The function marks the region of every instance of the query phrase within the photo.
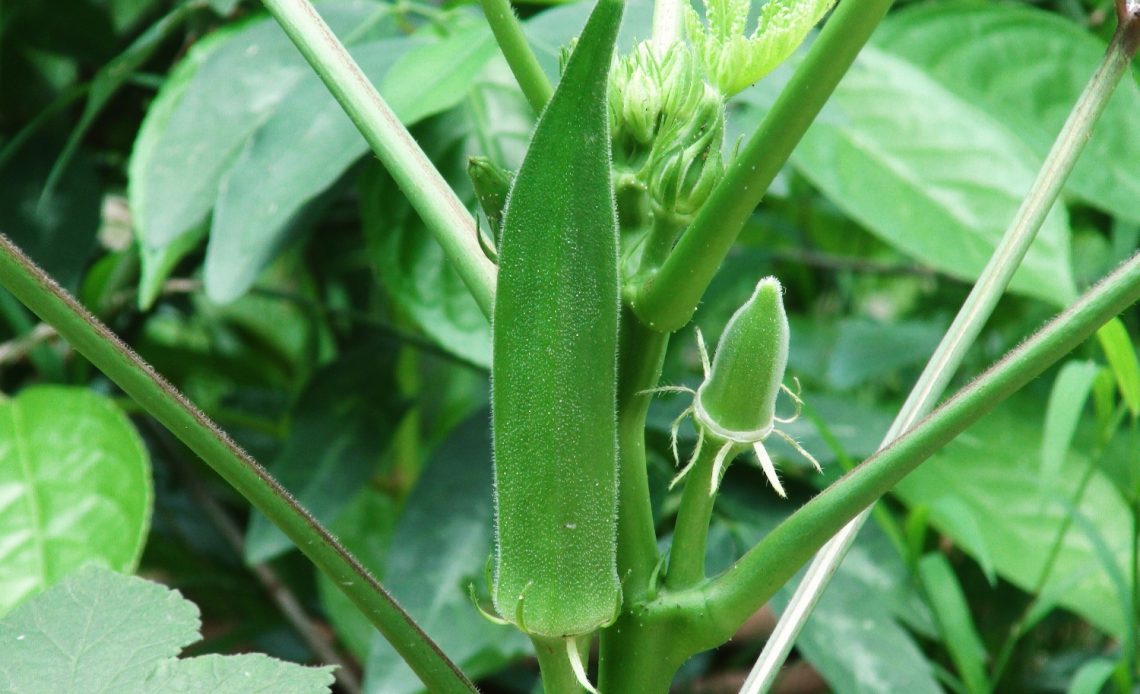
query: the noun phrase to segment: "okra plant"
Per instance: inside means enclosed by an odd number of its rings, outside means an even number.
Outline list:
[[[744,692],[767,691],[802,627],[801,654],[840,692],[879,677],[876,691],[995,691],[1008,681],[1023,637],[1060,604],[1095,625],[1108,645],[1070,677],[1074,691],[1131,690],[1140,680],[1140,376],[1134,340],[1140,284],[1137,208],[1140,104],[1131,63],[1140,43],[1140,5],[1118,0],[1115,29],[1096,71],[1076,58],[1103,48],[1081,30],[1027,8],[932,4],[893,14],[870,45],[890,0],[654,1],[592,0],[519,18],[507,0],[481,0],[482,9],[362,0],[262,0],[273,19],[246,19],[196,42],[157,93],[130,154],[128,199],[137,244],[93,268],[75,298],[36,263],[52,256],[0,238],[0,284],[136,403],[126,406],[166,428],[147,437],[175,460],[186,446],[256,509],[240,547],[314,652],[330,663],[341,656],[296,600],[281,599],[269,561],[295,545],[319,570],[320,601],[343,647],[368,664],[362,685],[347,666],[338,673],[344,691],[430,692],[521,691],[500,671],[536,659],[544,692],[663,693],[690,679],[769,602],[784,614],[744,683]],[[0,569],[0,685],[22,693],[56,687],[64,658],[27,668],[47,642],[66,656],[89,648],[55,620],[72,603],[103,629],[97,593],[132,595],[171,615],[162,655],[131,666],[119,653],[103,687],[155,692],[175,681],[217,684],[241,667],[292,691],[327,691],[328,671],[279,669],[260,660],[174,658],[197,634],[194,607],[154,587],[84,569],[38,597],[89,558],[128,572],[138,565],[153,499],[146,452],[128,421],[100,396],[37,388],[0,404],[0,477],[31,510],[9,523],[22,567]],[[246,427],[217,380],[184,367],[179,358],[216,331],[219,364],[246,379],[262,378],[224,350],[259,340],[310,378],[293,407],[287,443],[268,472],[147,362],[150,356],[212,414]],[[842,270],[836,291],[897,307],[935,299],[958,312],[896,332],[881,324],[843,322],[838,331],[805,314],[809,252],[788,260],[772,238],[781,223],[813,230],[841,250],[861,226],[880,238],[856,265],[874,267],[892,252],[918,261],[894,284]],[[85,127],[174,28],[206,11],[235,12],[241,2],[181,3],[93,80],[82,122],[38,194],[45,219]],[[868,658],[851,632],[805,623],[873,506],[877,527],[856,551],[882,584],[839,572],[850,616],[881,629],[890,657]],[[383,293],[351,271],[362,252],[320,235],[327,265],[281,254],[289,239],[347,201],[358,210]],[[81,477],[106,457],[139,498],[65,505],[55,496],[69,446]],[[995,643],[972,618],[962,585],[976,573],[995,590],[1029,595]],[[1036,66],[1045,45],[1057,51],[1048,63],[1089,69],[998,88],[966,70],[1025,50]],[[1002,402],[1031,406],[1018,392],[1074,352],[1057,373],[1041,427],[1003,427]],[[1061,80],[1070,86],[1065,122],[1037,125],[1018,110]],[[99,506],[115,507],[88,526],[132,540],[103,552],[58,530]],[[137,355],[93,314],[132,326],[116,293],[125,276],[144,321]],[[878,375],[907,382],[932,352],[890,427],[870,383]],[[1028,338],[993,333],[972,350],[1006,291],[1029,297],[995,316],[1019,328],[1064,308]],[[1082,221],[1082,295],[1071,273],[1063,193]],[[178,467],[224,534],[238,536],[187,460]],[[38,370],[64,378],[61,359],[29,331],[25,352]],[[1004,522],[1002,484],[1049,521]],[[960,367],[973,369],[1005,343],[1017,345],[945,400]],[[864,379],[838,386],[843,371],[810,352],[826,342]],[[890,120],[898,98],[938,110],[926,121]],[[301,308],[291,320],[244,301],[287,297]],[[201,286],[177,279],[208,235]],[[956,455],[953,440],[972,425],[983,451]],[[36,129],[31,126],[0,149],[0,173]],[[966,118],[983,124],[970,142],[941,132]],[[972,284],[969,292],[941,289],[928,269]],[[859,590],[891,604],[895,616],[872,615]],[[255,446],[283,426],[268,420],[242,442]],[[21,306],[5,300],[0,308],[13,324],[30,326]],[[178,318],[187,291],[204,323]],[[379,339],[354,339],[383,315]],[[434,463],[423,469],[423,445],[433,436]],[[933,666],[895,617],[922,638]],[[875,503],[893,491],[906,508]]]

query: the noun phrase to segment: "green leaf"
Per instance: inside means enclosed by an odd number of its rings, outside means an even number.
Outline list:
[[[139,436],[122,412],[104,397],[83,389],[41,386],[22,390],[18,396],[0,403],[0,511],[0,615],[29,596],[55,584],[84,563],[96,561],[122,571],[133,570],[144,547],[153,497],[148,456]]]
[[[518,630],[489,622],[471,604],[467,590],[472,582],[483,594],[485,570],[492,545],[492,480],[491,445],[487,411],[481,411],[459,426],[431,457],[397,524],[389,545],[391,549],[383,560],[385,585],[422,627],[437,638],[437,643],[473,680],[494,672],[530,651],[529,642]],[[366,687],[369,691],[398,694],[422,691],[422,685],[386,641],[378,636],[374,636],[366,671]]]
[[[1140,417],[1140,363],[1130,337],[1122,321],[1118,318],[1114,318],[1097,331],[1097,337],[1114,376],[1123,399],[1133,418]]]
[[[1059,371],[1050,394],[1042,430],[1041,457],[1041,474],[1043,482],[1055,481],[1073,439],[1076,429],[1100,367],[1095,362],[1074,360],[1066,363]]]
[[[332,668],[308,668],[258,655],[225,656],[211,655],[183,660],[173,659],[181,649],[199,639],[199,609],[172,590],[155,583],[90,566],[77,571],[60,584],[16,609],[0,622],[0,690],[17,694],[103,692],[135,692],[154,694],[176,691],[191,694],[254,693],[311,694],[330,691]]]
[[[483,368],[490,368],[490,325],[460,278],[388,173],[376,163],[366,168],[360,179],[361,216],[370,254],[381,282],[394,301],[440,346],[464,360]],[[474,206],[474,196],[463,168],[469,149],[463,113],[450,113],[417,129],[426,152],[469,208]]]
[[[947,559],[941,553],[929,553],[919,561],[918,574],[935,615],[943,642],[969,693],[988,693],[990,689],[985,670],[986,650],[974,625],[966,597]]]
[[[904,367],[920,367],[934,351],[945,330],[945,323],[941,321],[884,323],[861,318],[850,318],[839,321],[835,344],[826,367],[827,382],[837,389],[844,390],[871,382],[897,372]]]
[[[990,586],[995,587],[997,582],[996,567],[992,550],[986,543],[986,538],[981,529],[977,518],[973,515],[969,506],[961,499],[954,497],[945,497],[937,501],[938,516],[942,520],[944,527],[953,528],[953,534],[971,556],[975,558]]]
[[[346,548],[353,553],[374,576],[384,576],[384,559],[389,548],[397,517],[396,503],[391,497],[370,487],[364,487],[343,509],[330,528]],[[339,638],[359,661],[366,662],[376,629],[330,578],[317,571],[317,584],[320,603]],[[415,682],[419,682],[410,672],[406,674]]]
[[[44,198],[42,191],[49,174],[50,162],[59,145],[50,140],[33,140],[20,149],[0,170],[0,231],[7,235],[64,287],[73,289],[77,286],[95,245],[100,222],[101,191],[95,166],[90,158],[81,151],[77,153],[70,168],[61,176],[52,194]]]
[[[376,471],[404,408],[397,400],[391,348],[382,343],[367,342],[316,373],[298,399],[292,418],[292,426],[282,454],[268,469],[321,524],[330,524]],[[245,546],[245,558],[250,564],[265,562],[292,548],[290,540],[262,514],[252,515]]]
[[[1106,658],[1094,658],[1081,666],[1074,676],[1067,691],[1068,694],[1100,694],[1104,686],[1109,681],[1118,664]]]
[[[930,664],[907,629],[900,625],[900,619],[918,633],[931,637],[934,628],[932,617],[912,586],[905,566],[885,535],[872,525],[860,533],[797,640],[797,648],[827,682],[836,694],[862,694],[904,692],[919,694],[937,694],[940,690]],[[740,553],[752,546],[780,520],[776,512],[759,508],[753,497],[730,487],[718,497],[713,529],[722,528],[728,522],[739,546],[725,557],[723,565],[710,565],[710,574],[723,569]],[[798,582],[795,578],[772,599],[777,613],[785,609]]]
[[[1105,44],[1081,26],[1054,13],[1020,4],[942,2],[915,6],[889,16],[875,33],[873,41],[882,49],[908,60],[966,101],[981,108],[1001,122],[1043,160],[1071,108],[1105,52]],[[1140,112],[1140,92],[1126,83],[1114,95],[1066,184],[1069,192],[1091,204],[1125,219],[1139,222],[1140,172],[1130,163],[1140,160],[1140,140],[1136,136],[1136,114]]]
[[[824,111],[805,136],[791,159],[796,168],[846,213],[883,240],[919,260],[953,276],[969,281],[977,278],[1034,179],[1037,159],[1000,121],[950,91],[907,62],[869,46],[863,50]],[[1076,294],[1069,266],[1069,230],[1064,209],[1057,208],[1050,214],[1011,283],[1011,290],[1060,305],[1066,305]],[[764,107],[774,86],[762,86],[742,93],[743,101]],[[758,114],[746,115],[755,123]]]
[[[337,181],[351,165],[369,151],[369,146],[325,86],[314,74],[301,81],[287,96],[288,108],[281,108],[252,134],[242,151],[220,181],[206,261],[205,282],[209,297],[218,302],[230,301],[248,290],[265,264],[277,253],[305,204]],[[486,26],[481,24],[440,40],[398,38],[362,43],[351,50],[366,77],[381,85],[380,91],[401,121],[408,126],[460,102],[496,46]]]
[[[134,144],[129,167],[129,196],[138,238],[145,252],[164,249],[205,221],[217,197],[219,184],[254,132],[282,106],[295,107],[286,97],[303,79],[315,80],[309,67],[277,24],[267,16],[222,28],[197,43],[170,74],[147,113]],[[378,13],[387,14],[386,7],[366,0],[332,0],[321,4],[321,14],[338,35],[344,35]]]
[[[1071,500],[1089,461],[1076,454],[1067,456],[1060,471],[1056,493],[1050,493],[1041,483],[1035,447],[1026,444],[1040,436],[1041,405],[1022,398],[992,412],[897,485],[896,494],[910,506],[925,505],[930,508],[930,522],[970,554],[976,543],[960,536],[964,530],[940,513],[940,499],[958,498],[977,520],[985,546],[989,547],[999,576],[1025,590],[1032,590],[1038,583],[1047,557],[1069,512],[1064,504],[1053,502],[1057,494]],[[1125,632],[1124,612],[1111,576],[1100,565],[1099,554],[1078,532],[1066,532],[1055,565],[1042,592],[1110,634],[1121,635]],[[1078,507],[1115,555],[1124,558],[1131,540],[1128,528],[1118,520],[1127,516],[1128,509],[1115,486],[1098,471],[1093,475]]]

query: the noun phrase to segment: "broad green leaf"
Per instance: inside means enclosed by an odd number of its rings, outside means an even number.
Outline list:
[[[44,195],[49,195],[73,156],[87,131],[106,105],[115,95],[124,82],[140,67],[144,64],[167,37],[179,27],[194,7],[189,3],[183,3],[153,24],[123,51],[98,71],[92,79],[84,108],[79,121],[70,132],[67,142],[54,164],[44,187]]]
[[[1117,666],[1115,662],[1106,658],[1094,658],[1081,666],[1070,683],[1067,694],[1100,694],[1104,686],[1108,682]]]
[[[1071,500],[1089,461],[1078,455],[1066,456],[1053,494],[1040,483],[1038,458],[1033,443],[1040,434],[1041,406],[1020,398],[993,412],[951,443],[899,484],[895,493],[910,506],[925,505],[930,508],[930,523],[970,552],[975,543],[958,537],[962,530],[940,514],[939,500],[957,497],[977,520],[986,546],[990,548],[999,576],[1025,590],[1032,590],[1039,581],[1045,562],[1069,511],[1054,500],[1057,495]],[[1124,634],[1124,611],[1110,575],[1102,568],[1098,553],[1080,533],[1071,529],[1063,538],[1054,568],[1042,592],[1110,634]],[[1099,472],[1095,472],[1078,506],[1091,525],[1100,532],[1109,550],[1123,562],[1131,540],[1127,524],[1119,523],[1129,512],[1117,489]]]
[[[371,487],[364,487],[343,509],[330,528],[341,543],[358,558],[374,576],[384,576],[384,559],[390,544],[397,516],[397,504],[393,498]],[[359,661],[366,661],[376,629],[368,619],[344,594],[333,581],[322,573],[317,572],[318,595],[322,606],[339,638]]]
[[[1043,483],[1054,481],[1068,452],[1095,379],[1100,368],[1095,362],[1074,360],[1066,363],[1057,374],[1049,399],[1042,429],[1041,458],[1041,474]]]
[[[938,624],[943,644],[947,649],[958,673],[969,692],[983,694],[990,691],[985,669],[986,651],[976,630],[966,597],[947,559],[941,553],[930,553],[919,561],[918,574]]]
[[[1032,149],[1039,161],[1043,160],[1066,117],[1105,52],[1105,43],[1077,24],[1054,13],[1021,4],[943,2],[922,4],[888,16],[872,39],[882,49],[909,61],[961,98],[992,115]],[[1140,221],[1140,171],[1132,163],[1140,159],[1140,138],[1135,137],[1140,109],[1140,93],[1126,78],[1103,114],[1066,185],[1069,192],[1095,206],[1129,220]]]
[[[792,158],[792,164],[836,205],[878,237],[907,254],[953,276],[972,281],[980,273],[1033,181],[1038,158],[997,119],[956,95],[907,62],[875,48],[865,48],[835,92],[831,102],[805,136]],[[1065,211],[1057,206],[1048,217],[1011,284],[1011,290],[1060,305],[1067,305],[1076,294],[1069,266],[1069,232]],[[774,88],[762,82],[760,87],[741,93],[742,103],[764,108]],[[756,124],[760,114],[746,107],[740,117]]]
[[[262,267],[280,249],[303,206],[338,180],[353,163],[370,151],[367,143],[322,82],[313,75],[299,82],[273,116],[255,130],[220,182],[207,255],[205,277],[207,291],[214,301],[226,302],[244,293],[253,283]],[[452,36],[439,40],[402,38],[384,39],[360,44],[351,51],[365,75],[380,86],[381,93],[403,123],[409,125],[451,107],[463,99],[476,76],[496,48],[485,24],[457,29]]]
[[[92,160],[81,151],[75,156],[70,167],[61,177],[50,195],[43,196],[43,188],[48,177],[51,159],[58,151],[58,144],[50,140],[35,139],[23,146],[0,169],[0,232],[6,234],[59,283],[72,290],[77,286],[95,245],[100,222],[101,195],[97,172]]]
[[[1140,361],[1126,328],[1120,318],[1114,318],[1097,331],[1097,338],[1105,354],[1110,368],[1116,379],[1117,385],[1125,403],[1134,418],[1140,417]]]
[[[936,694],[940,690],[929,662],[908,630],[899,624],[899,619],[924,636],[934,635],[932,617],[913,588],[905,566],[883,533],[872,525],[861,532],[798,638],[797,648],[837,694],[862,694],[904,692]],[[708,566],[711,572],[720,571],[767,533],[780,519],[777,510],[759,508],[746,492],[730,488],[718,497],[712,529],[728,526],[737,544],[730,553],[711,545],[714,554],[721,554],[724,563]],[[785,609],[798,582],[796,578],[772,599],[777,613]]]
[[[254,654],[235,656],[208,655],[184,660],[174,660],[181,649],[199,639],[199,609],[170,588],[138,578],[122,575],[91,565],[74,573],[59,585],[25,603],[0,621],[0,690],[14,694],[113,692],[212,694],[315,694],[328,691],[332,681],[331,668],[308,668]]]
[[[492,479],[491,446],[487,411],[481,411],[459,426],[431,457],[396,526],[384,561],[383,582],[423,629],[434,636],[442,649],[471,677],[476,679],[494,672],[530,651],[529,641],[516,629],[492,623],[477,612],[467,593],[471,583],[484,595],[485,571],[492,547]],[[375,634],[366,670],[365,689],[376,694],[403,694],[422,691],[422,685],[386,641]]]
[[[333,677],[331,667],[304,667],[257,653],[230,655],[211,654],[185,659],[173,659],[160,663],[145,685],[145,694],[168,694],[174,692],[189,694],[313,694],[329,692]]]
[[[991,587],[996,586],[996,567],[992,550],[986,543],[986,537],[982,532],[977,518],[973,515],[969,506],[961,499],[954,497],[943,497],[937,501],[937,511],[944,527],[953,528],[953,534],[972,557],[974,557]]]
[[[826,379],[835,389],[844,390],[883,378],[905,367],[921,367],[934,351],[945,329],[945,323],[938,321],[886,324],[860,318],[851,318],[839,321],[835,344],[827,363]]]
[[[0,613],[52,585],[87,562],[99,562],[122,572],[134,569],[145,543],[153,496],[148,455],[138,435],[123,413],[107,399],[84,389],[42,386],[25,389],[15,397],[0,403]]]
[[[129,166],[129,198],[143,257],[158,255],[183,235],[198,227],[206,218],[217,197],[219,183],[254,132],[281,107],[295,108],[286,97],[304,78],[317,79],[295,47],[272,18],[262,17],[222,28],[197,43],[170,74],[147,113],[134,145]],[[369,0],[331,0],[320,4],[320,12],[333,30],[342,37],[371,18],[388,14],[386,7]],[[374,28],[363,33],[382,31]]]
[[[282,455],[269,466],[270,473],[318,520],[326,525],[334,522],[340,512],[376,471],[404,408],[397,398],[398,391],[393,379],[393,351],[383,343],[367,342],[316,373],[298,399],[293,413],[289,436],[284,445]],[[250,564],[268,561],[293,546],[289,539],[260,513],[253,515],[246,538],[245,557]]]

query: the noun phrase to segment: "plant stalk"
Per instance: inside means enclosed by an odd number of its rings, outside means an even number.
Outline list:
[[[187,399],[31,261],[5,236],[0,235],[0,283],[68,342],[213,469],[238,492],[282,530],[311,561],[336,584],[384,636],[432,691],[453,693],[476,692],[474,686],[400,606],[384,587],[259,465]]]
[[[716,646],[730,638],[746,617],[765,603],[829,537],[889,490],[906,475],[1007,398],[1088,338],[1102,325],[1140,298],[1140,253],[1136,254],[1086,293],[1076,303],[1011,352],[922,421],[801,507],[725,572],[693,589],[666,594],[645,606],[644,621],[670,624],[677,647],[687,646],[693,653]],[[678,628],[678,619],[688,620]]]
[[[493,311],[496,269],[480,248],[475,220],[331,30],[308,0],[263,0],[264,4],[334,96],[392,176],[442,248],[484,314],[489,319]]]
[[[988,319],[1056,200],[1109,100],[1135,54],[1140,22],[1121,24],[1110,44],[1100,65],[1079,97],[1017,213],[951,326],[928,363],[880,446],[885,447],[934,406]],[[809,568],[745,683],[742,693],[755,694],[771,686],[795,639],[867,518],[865,511],[839,532],[823,549]]]
[[[671,590],[679,590],[694,586],[705,579],[705,565],[707,536],[715,499],[712,476],[713,463],[722,444],[712,441],[705,441],[695,463],[688,473],[679,507],[670,551],[666,587]]]
[[[581,694],[583,688],[574,672],[569,659],[567,642],[566,638],[555,638],[541,637],[532,635],[531,638],[539,664],[544,693],[549,694]]]
[[[525,97],[536,115],[541,113],[553,94],[553,88],[527,41],[509,0],[480,0],[489,25],[512,72]]]
[[[714,189],[661,268],[639,287],[634,306],[639,319],[656,331],[673,332],[688,323],[701,298],[744,225],[801,138],[818,114],[891,4],[891,0],[847,0],[839,5],[813,44],[804,60],[756,131],[729,165],[723,178]]]

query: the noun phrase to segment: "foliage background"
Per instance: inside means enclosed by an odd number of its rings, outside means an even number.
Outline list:
[[[0,10],[0,227],[260,460],[374,570],[454,659],[492,691],[531,691],[535,674],[525,638],[480,618],[466,594],[472,582],[485,600],[484,567],[492,539],[488,401],[489,327],[416,216],[353,127],[272,20],[246,0],[7,0]],[[901,2],[874,37],[753,218],[695,317],[705,335],[716,335],[759,277],[775,273],[785,284],[793,325],[790,372],[803,382],[809,410],[793,431],[826,467],[821,480],[775,443],[794,498],[779,503],[755,470],[735,465],[714,519],[710,568],[724,567],[812,492],[872,451],[1012,214],[1112,30],[1112,8],[1102,1],[1060,0],[1046,3]],[[881,507],[802,636],[785,687],[801,684],[840,691],[1095,690],[1130,638],[1129,503],[1137,492],[1140,397],[1127,376],[1140,323],[1133,311],[1112,337],[1088,345],[916,472]],[[0,448],[0,481],[39,509],[13,502],[0,508],[0,613],[93,559],[175,586],[202,608],[205,638],[191,653],[258,650],[299,662],[319,662],[313,643],[331,644],[374,692],[416,691],[417,681],[379,637],[276,531],[5,293],[0,298]],[[324,0],[321,11],[465,201],[475,204],[463,167],[473,153],[517,169],[534,121],[474,6]],[[1126,79],[1025,264],[957,380],[960,385],[1138,247],[1140,239],[1140,92]],[[687,664],[679,687],[705,691],[733,684],[758,650],[772,615],[766,611],[731,645]],[[527,33],[548,72],[584,20],[587,7],[523,5]],[[665,536],[678,498],[669,492],[668,426],[683,404],[663,398],[651,411],[655,513]],[[730,142],[752,131],[790,73],[790,65],[738,96],[730,109]],[[700,367],[691,326],[674,337],[664,376],[668,383],[697,385]],[[619,41],[627,49],[648,34],[650,6],[633,1]],[[996,681],[984,684],[1011,633],[1029,617],[1031,625]],[[279,604],[283,593],[295,599],[305,616],[290,620]],[[950,573],[930,568],[931,555],[944,558]],[[1060,536],[1056,563],[1045,561]]]

